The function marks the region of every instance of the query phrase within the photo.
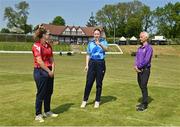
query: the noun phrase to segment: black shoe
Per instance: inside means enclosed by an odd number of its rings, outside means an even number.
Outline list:
[[[145,111],[147,109],[148,105],[143,104],[136,109],[138,111]]]
[[[136,108],[140,107],[144,104],[141,103],[137,105],[136,104]]]

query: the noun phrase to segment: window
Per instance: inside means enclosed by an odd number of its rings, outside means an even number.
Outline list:
[[[83,38],[83,42],[87,43],[88,42],[88,38]]]
[[[62,42],[64,42],[64,38],[63,37],[59,37],[59,41]]]
[[[68,26],[63,33],[63,35],[70,35],[70,28]]]
[[[82,42],[82,38],[77,38],[77,42],[81,43]]]
[[[80,27],[77,31],[77,35],[85,35],[85,34]]]
[[[50,39],[54,40],[58,40],[58,36],[54,36],[52,35],[51,34]]]
[[[70,37],[66,37],[65,40],[65,42],[70,42]]]
[[[76,35],[76,29],[74,28],[72,28],[71,33],[71,35]]]

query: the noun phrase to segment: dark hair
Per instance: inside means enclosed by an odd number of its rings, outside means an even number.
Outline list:
[[[40,39],[44,36],[42,35],[47,33],[47,31],[43,25],[44,24],[39,24],[41,25],[38,25],[35,27],[33,31],[34,31],[34,38],[35,40]]]
[[[101,29],[99,28],[95,28],[93,31],[93,32],[98,31],[99,31],[101,35]]]

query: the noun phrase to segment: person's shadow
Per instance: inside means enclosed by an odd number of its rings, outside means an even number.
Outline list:
[[[67,104],[63,104],[59,106],[52,110],[54,112],[58,114],[63,113],[69,110],[72,105],[74,105],[74,103],[65,103]]]
[[[101,96],[101,102],[100,103],[101,105],[109,102],[116,101],[117,99],[117,97],[113,96]],[[95,101],[91,102],[86,105],[90,105],[95,103]]]
[[[149,104],[153,101],[155,100],[150,96],[148,96],[148,104]],[[142,102],[142,98],[141,96],[138,100],[139,104],[140,103]]]

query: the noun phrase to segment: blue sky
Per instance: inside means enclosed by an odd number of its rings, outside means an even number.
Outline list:
[[[29,10],[30,15],[29,13],[28,23],[34,25],[41,23],[48,23],[52,21],[55,16],[61,16],[65,19],[66,23],[66,25],[70,25],[85,26],[91,14],[92,11],[94,14],[106,4],[115,4],[119,2],[128,2],[133,0],[26,0],[29,4],[30,9]],[[0,0],[0,28],[2,28],[6,27],[6,21],[3,20],[3,15],[5,7],[9,6],[14,7],[14,5],[18,3],[23,0]],[[151,7],[151,11],[152,10],[159,6],[161,7],[170,2],[174,3],[180,1],[178,0],[139,0],[142,2],[147,5]]]

